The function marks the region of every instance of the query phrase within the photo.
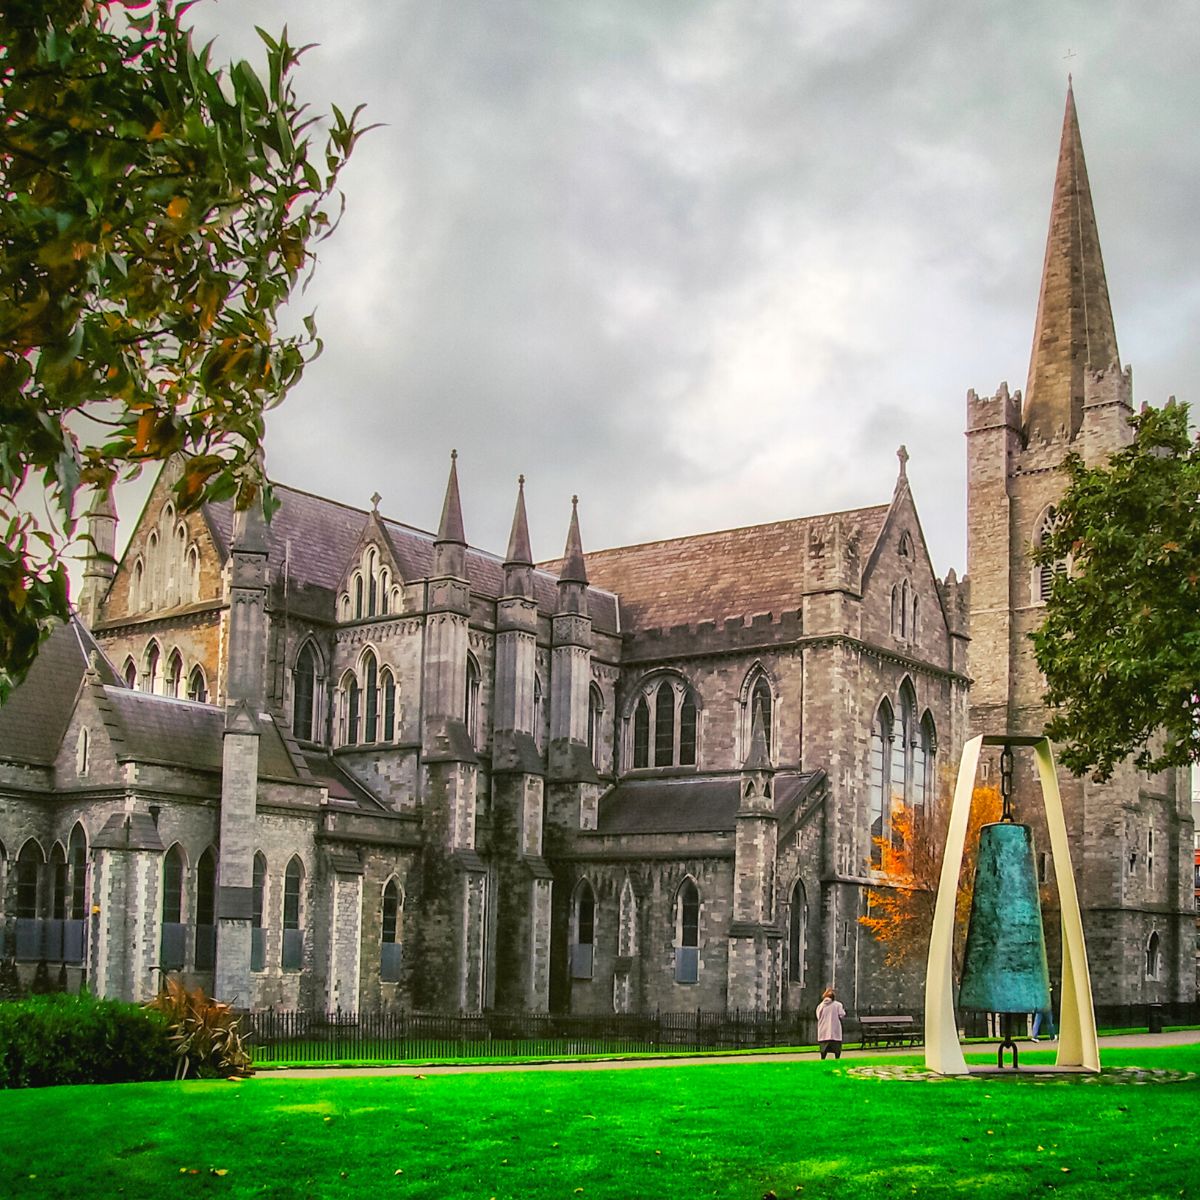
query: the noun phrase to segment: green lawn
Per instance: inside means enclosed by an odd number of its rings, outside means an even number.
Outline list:
[[[56,1088],[0,1093],[0,1195],[7,1197],[387,1197],[625,1200],[647,1197],[758,1199],[770,1190],[782,1197],[894,1198],[914,1195],[1027,1199],[1052,1193],[1090,1199],[1200,1196],[1197,1125],[1200,1114],[1200,1080],[1168,1084],[976,1079],[924,1083],[850,1078],[847,1070],[868,1060],[743,1064],[629,1070],[481,1073],[437,1077],[293,1080],[266,1075],[249,1081]],[[1104,1051],[1104,1065],[1200,1070],[1200,1046]],[[1053,1050],[1023,1053],[1023,1061],[1052,1061]],[[876,1062],[920,1062],[887,1055]]]

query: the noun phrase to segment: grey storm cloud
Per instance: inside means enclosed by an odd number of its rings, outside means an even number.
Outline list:
[[[901,441],[937,567],[964,567],[964,391],[1024,384],[1068,69],[1072,70],[1122,352],[1135,366],[1138,397],[1157,403],[1198,376],[1196,257],[1198,3],[940,4],[826,0],[785,3],[603,4],[275,0],[251,5],[225,0],[192,9],[198,37],[215,37],[214,58],[260,58],[254,23],[315,44],[299,68],[300,89],[316,110],[367,103],[367,119],[383,123],[360,142],[344,179],[348,210],[298,308],[315,310],[326,349],[269,423],[268,465],[279,480],[365,507],[376,488],[389,515],[427,528],[436,523],[451,447],[457,447],[468,538],[503,552],[519,472],[525,473],[535,555],[559,554],[577,491],[586,549],[880,502],[891,496]]]

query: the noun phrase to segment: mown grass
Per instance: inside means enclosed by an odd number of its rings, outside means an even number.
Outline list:
[[[847,1070],[866,1061],[920,1062],[919,1055],[875,1059],[757,1064],[725,1060],[704,1066],[300,1080],[266,1076],[247,1081],[59,1088],[0,1093],[0,1196],[20,1197],[364,1197],[627,1200],[640,1197],[812,1197],[874,1200],[907,1196],[1017,1198],[1055,1194],[1098,1200],[1196,1195],[1200,1184],[1196,1131],[1200,1081],[1142,1086],[1091,1081],[981,1078],[927,1083],[852,1078]],[[1104,1050],[1104,1065],[1200,1070],[1200,1046]],[[1053,1050],[1023,1053],[1023,1061],[1052,1061]]]

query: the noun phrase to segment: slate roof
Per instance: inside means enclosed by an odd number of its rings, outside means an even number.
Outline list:
[[[119,686],[120,681],[116,671],[85,627],[74,617],[67,623],[56,627],[43,644],[26,678],[0,709],[0,758],[35,765],[53,765],[70,719],[76,697],[91,651],[97,651],[97,669],[101,682]]]
[[[223,710],[214,706],[138,692],[119,686],[107,686],[103,689],[106,721],[118,760],[150,761],[189,769],[221,771],[222,762],[225,714]],[[299,774],[280,733],[269,715],[264,714],[260,721],[259,775],[282,779],[299,779]]]
[[[882,530],[890,505],[884,505],[695,535],[587,553],[586,562],[591,583],[619,596],[621,627],[627,632],[717,621],[769,612],[777,616],[800,609],[805,557],[813,534],[826,535],[836,518],[841,518],[848,536],[858,533],[860,558],[865,563]]]
[[[273,577],[281,576],[288,542],[290,589],[320,589],[330,594],[328,616],[332,617],[332,597],[341,584],[366,523],[368,512],[276,483],[273,491],[282,505],[268,526],[270,569]],[[406,581],[428,577],[432,567],[434,534],[403,523],[380,517],[401,574]],[[503,594],[503,560],[498,556],[469,546],[466,552],[467,575],[474,593],[487,599],[496,600]],[[233,524],[233,501],[204,506],[222,560],[228,556]],[[594,588],[589,590],[589,610],[597,631],[618,633],[616,597]],[[533,588],[540,611],[552,615],[558,607],[556,575],[540,568],[533,573]]]
[[[314,781],[326,787],[331,800],[353,804],[363,808],[377,810],[386,807],[361,783],[355,779],[327,754],[304,752],[304,760]]]
[[[733,832],[740,800],[741,778],[736,775],[711,778],[634,779],[619,783],[600,799],[596,833],[603,835]],[[775,775],[773,782],[776,815],[782,820],[805,799],[824,772],[818,770],[804,773],[782,772]]]

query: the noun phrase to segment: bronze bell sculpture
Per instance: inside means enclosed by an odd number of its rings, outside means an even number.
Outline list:
[[[1012,748],[1005,746],[1001,756],[1001,792],[1004,804],[1002,819],[981,829],[959,998],[961,1008],[1001,1014],[1003,1039],[998,1052],[998,1065],[1003,1065],[1004,1049],[1011,1048],[1016,1069],[1018,1050],[1011,1033],[1018,1016],[1050,1008],[1049,975],[1036,872],[1031,827],[1014,822],[1010,805],[1012,786]]]

